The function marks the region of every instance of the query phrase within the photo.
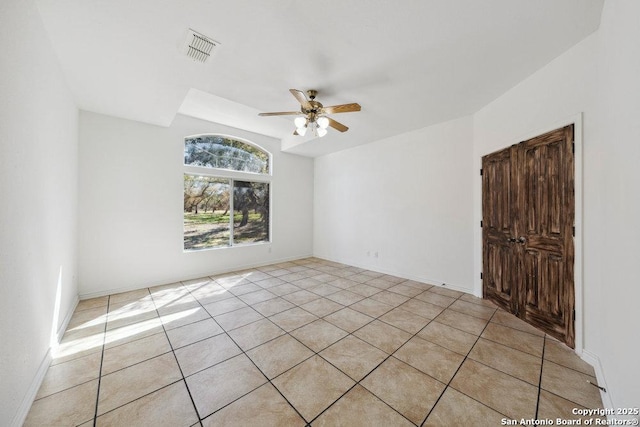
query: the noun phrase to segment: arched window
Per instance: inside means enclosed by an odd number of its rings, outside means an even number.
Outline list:
[[[185,138],[184,149],[184,203],[183,208],[184,250],[188,251],[269,242],[270,238],[270,153],[248,142],[221,135],[199,135]]]
[[[269,174],[269,161],[270,157],[269,153],[254,145],[235,139],[226,136],[216,135],[201,135],[199,136],[189,137],[185,138],[184,161],[185,165],[238,171],[252,173]]]

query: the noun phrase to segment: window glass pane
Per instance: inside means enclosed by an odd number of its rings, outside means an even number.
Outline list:
[[[243,181],[234,181],[233,197],[234,211],[234,243],[238,244],[269,241],[269,184]]]
[[[252,145],[236,140],[215,135],[204,135],[202,136],[185,138],[184,161],[185,165],[234,170],[239,171],[265,174],[269,173],[269,157],[268,153]]]
[[[226,246],[230,246],[230,208],[229,204],[230,190],[229,180],[216,178],[195,176],[184,174],[184,250],[194,250]]]

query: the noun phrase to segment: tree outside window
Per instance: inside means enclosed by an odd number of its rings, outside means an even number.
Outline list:
[[[270,185],[268,177],[270,155],[265,151],[248,143],[230,138],[216,135],[206,135],[185,138],[184,159],[185,163],[183,216],[184,220],[184,249],[188,251],[257,243],[270,241]],[[225,171],[225,177],[215,176],[216,170]],[[250,179],[255,174],[266,175],[266,178]],[[201,171],[206,173],[192,173]]]

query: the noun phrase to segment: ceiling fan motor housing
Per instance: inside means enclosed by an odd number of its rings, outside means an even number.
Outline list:
[[[321,113],[322,113],[323,105],[319,102],[310,99],[309,104],[311,108],[307,109],[303,108],[302,106],[301,111],[305,114],[312,114],[317,115]]]

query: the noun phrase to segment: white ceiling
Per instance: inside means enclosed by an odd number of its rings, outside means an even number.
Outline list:
[[[471,114],[490,102],[598,28],[603,0],[319,0],[313,2],[294,0],[37,0],[39,10],[76,102],[81,109],[159,125],[169,126],[177,112],[280,138],[285,151],[313,157]],[[359,102],[363,111],[331,116],[351,128],[343,134],[331,129],[323,139],[293,137],[293,117],[257,117],[257,112],[298,110],[299,105],[289,92],[290,88],[319,90],[318,100],[325,105]],[[189,27],[221,43],[208,64],[197,63],[179,53]]]

